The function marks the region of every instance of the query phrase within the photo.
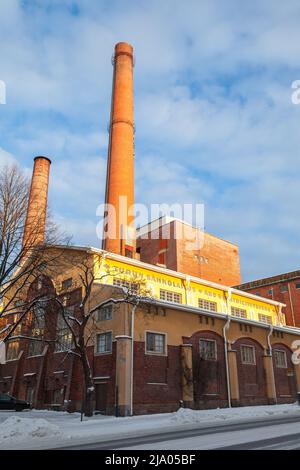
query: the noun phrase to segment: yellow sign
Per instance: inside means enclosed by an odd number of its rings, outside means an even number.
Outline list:
[[[183,279],[178,276],[168,274],[140,266],[128,264],[114,259],[105,258],[99,267],[99,279],[105,284],[129,287],[129,285],[143,285],[142,290],[148,295],[158,299],[171,301],[205,309],[215,312],[226,314],[229,306],[229,311],[228,313],[242,318],[269,323],[278,324],[278,306],[270,303],[266,300],[248,297],[241,292],[241,294],[233,292],[227,301],[228,291],[221,287],[219,288],[203,284],[194,280],[189,281],[188,277]]]

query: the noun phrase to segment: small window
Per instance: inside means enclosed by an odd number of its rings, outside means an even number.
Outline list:
[[[288,290],[288,286],[287,285],[284,285],[280,286],[280,292],[283,293],[287,292]]]
[[[231,307],[231,314],[236,317],[241,318],[247,318],[247,313],[245,309],[243,309],[236,307]]]
[[[217,358],[217,351],[216,342],[215,340],[201,339],[200,338],[199,345],[200,353],[200,357],[202,360],[215,361]]]
[[[129,258],[133,258],[133,247],[126,245],[125,246],[125,256]]]
[[[181,303],[181,294],[174,292],[166,290],[161,289],[160,292],[160,299],[163,300],[170,302],[177,303]]]
[[[69,278],[62,281],[62,289],[65,290],[71,288],[73,283],[73,279],[71,278]]]
[[[213,312],[217,312],[217,303],[215,302],[210,301],[199,298],[198,300],[198,304],[199,308],[203,309],[204,310],[212,311]]]
[[[300,289],[300,282],[299,282],[295,284],[296,289]]]
[[[56,328],[56,335],[55,352],[59,352],[68,351],[74,348],[73,335],[65,320],[69,316],[74,316],[74,307],[70,307],[67,309],[65,309],[65,317],[60,313],[58,314]]]
[[[97,321],[102,321],[111,320],[112,318],[113,305],[112,304],[99,308],[97,311]]]
[[[19,342],[17,341],[10,341],[12,342],[8,342],[7,346],[6,357],[7,360],[13,360],[17,359],[19,350]]]
[[[146,335],[146,349],[147,353],[153,353],[158,354],[165,355],[166,351],[166,345],[165,334],[163,334],[147,332]]]
[[[274,350],[274,354],[275,364],[277,368],[287,368],[287,361],[286,352],[282,350]]]
[[[108,353],[112,352],[112,332],[106,332],[97,335],[97,347],[96,349],[97,353]]]
[[[114,278],[113,281],[113,285],[116,286],[125,288],[133,294],[137,294],[139,290],[139,285],[136,283],[128,281],[122,279]]]
[[[257,296],[261,296],[260,292],[256,292],[255,295]]]
[[[267,324],[272,324],[272,317],[268,315],[262,314],[258,314],[258,317],[259,321]]]
[[[274,290],[275,289],[271,288],[268,290],[268,295],[273,296]]]
[[[243,364],[248,364],[255,365],[256,361],[255,360],[255,349],[253,346],[243,345],[241,347],[241,360]]]

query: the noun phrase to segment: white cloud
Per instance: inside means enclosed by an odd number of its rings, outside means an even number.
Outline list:
[[[133,43],[136,56],[135,79],[136,165],[138,202],[206,202],[206,227],[210,231],[240,243],[243,273],[248,278],[285,270],[294,265],[299,253],[297,239],[300,218],[298,208],[300,167],[298,159],[300,107],[290,104],[291,82],[300,78],[299,61],[300,30],[298,24],[300,9],[298,0],[283,3],[272,0],[248,2],[233,0],[226,2],[190,0],[186,2],[175,0],[130,2],[94,2],[63,0],[25,2],[27,11],[18,0],[2,0],[0,6],[0,29],[1,79],[7,83],[7,105],[0,108],[0,146],[10,151],[27,169],[31,168],[33,156],[42,153],[52,158],[50,199],[53,210],[74,235],[74,241],[92,240],[96,206],[103,199],[106,168],[107,124],[109,116],[112,69],[110,62],[114,44],[122,39]],[[2,149],[0,161],[10,158]]]

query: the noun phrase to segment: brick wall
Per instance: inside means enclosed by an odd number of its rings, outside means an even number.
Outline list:
[[[145,354],[145,342],[135,342],[134,361],[134,414],[176,411],[179,407],[180,400],[182,399],[181,376],[180,348],[175,346],[168,346],[168,352],[167,356],[158,356]]]

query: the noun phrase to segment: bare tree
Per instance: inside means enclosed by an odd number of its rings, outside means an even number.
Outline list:
[[[136,306],[151,302],[144,282],[133,279],[124,281],[124,287],[119,289],[113,289],[113,293],[108,296],[104,289],[111,287],[104,282],[107,276],[117,278],[120,274],[113,269],[100,272],[98,268],[102,263],[103,255],[90,254],[87,249],[85,256],[62,256],[59,260],[59,270],[70,269],[70,264],[77,274],[80,281],[77,287],[81,287],[81,300],[76,311],[70,308],[64,299],[67,295],[56,292],[47,292],[43,289],[28,298],[26,304],[14,319],[10,328],[1,331],[5,341],[16,342],[22,340],[28,340],[33,346],[36,341],[38,347],[47,344],[55,344],[56,349],[65,353],[62,359],[63,363],[68,355],[76,355],[82,367],[83,377],[83,388],[82,407],[86,416],[93,415],[94,380],[88,353],[88,348],[97,330],[99,334],[99,327],[97,327],[97,312],[110,304],[129,304],[136,308]],[[44,310],[46,322],[40,314],[40,310]],[[45,328],[52,329],[52,336],[47,333]],[[58,265],[53,268],[53,278]],[[51,273],[47,267],[47,274]],[[65,332],[60,336],[60,331]],[[31,328],[27,327],[29,322]]]
[[[102,262],[102,255],[91,257],[86,257],[77,267],[82,286],[82,299],[79,308],[79,314],[74,316],[57,296],[55,300],[59,306],[62,317],[72,337],[72,348],[66,354],[75,354],[79,359],[82,365],[84,384],[83,409],[86,416],[91,416],[93,413],[94,381],[88,354],[88,347],[96,329],[96,312],[111,304],[118,305],[126,303],[136,307],[150,300],[144,283],[133,280],[125,281],[125,287],[115,290],[114,294],[107,297],[104,291],[108,287],[104,282],[107,276],[117,277],[118,273],[113,269],[101,274],[100,275],[96,267]],[[104,294],[101,302],[93,301],[95,285],[97,285],[97,296]]]

